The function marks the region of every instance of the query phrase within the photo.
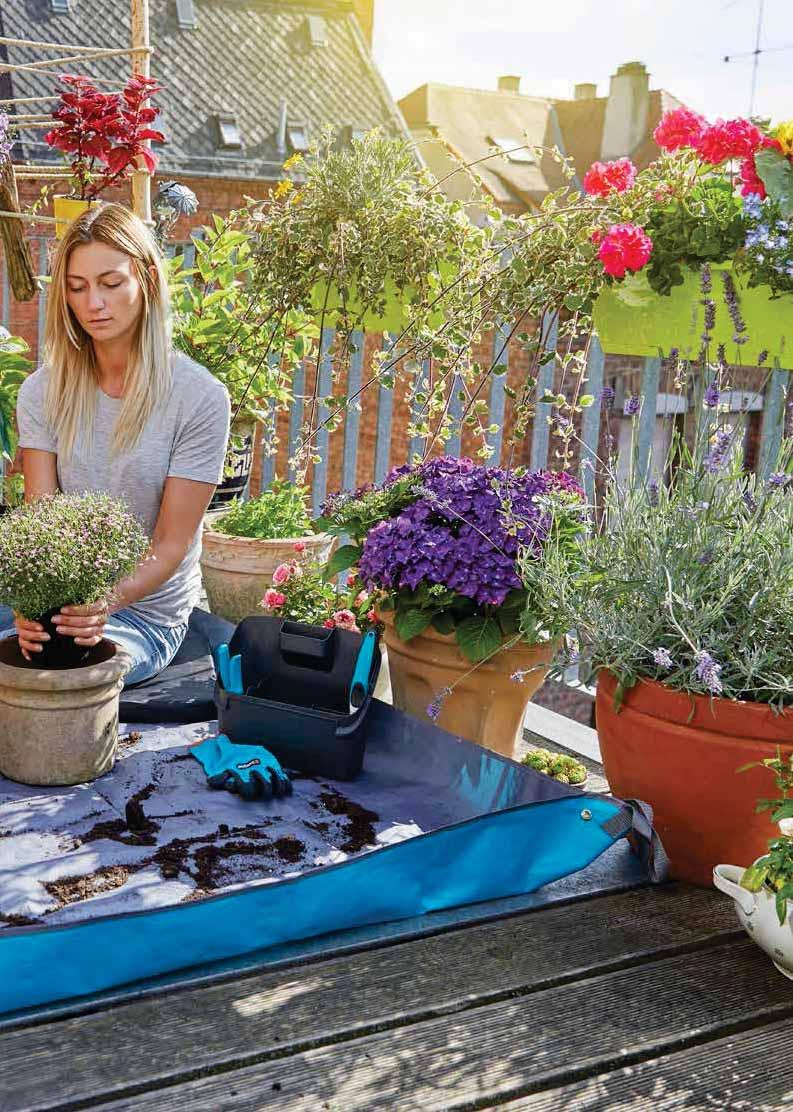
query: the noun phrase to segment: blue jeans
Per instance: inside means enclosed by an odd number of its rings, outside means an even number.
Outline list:
[[[163,627],[147,621],[129,609],[123,609],[114,613],[105,624],[105,636],[124,648],[131,658],[132,666],[125,678],[124,687],[129,687],[155,676],[169,664],[177,652],[187,632],[187,624],[174,627]],[[0,604],[0,640],[14,633],[12,609]]]

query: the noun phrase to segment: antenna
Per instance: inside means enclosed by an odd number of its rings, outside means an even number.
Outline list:
[[[760,57],[763,54],[792,51],[793,44],[781,47],[761,48],[760,44],[762,36],[765,0],[759,0],[754,50],[730,55],[725,55],[723,61],[727,63],[751,57],[753,61],[750,99],[748,115],[752,115],[754,111],[754,104],[756,95]],[[733,6],[731,2],[727,7]]]

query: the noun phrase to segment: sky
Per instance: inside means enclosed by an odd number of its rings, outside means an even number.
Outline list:
[[[751,53],[754,49],[760,0],[510,0],[375,0],[375,57],[391,91],[397,99],[428,81],[479,88],[495,88],[499,74],[520,74],[522,93],[560,98],[571,97],[575,82],[597,82],[598,95],[607,95],[609,76],[624,62],[640,60],[649,68],[651,88],[663,88],[711,119],[748,114],[752,80],[752,57],[724,63],[724,55]],[[793,118],[793,0],[764,0],[763,33],[759,45],[770,52],[760,55],[754,113],[777,120]]]

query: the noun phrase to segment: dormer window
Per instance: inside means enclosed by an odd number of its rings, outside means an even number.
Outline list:
[[[179,28],[183,30],[191,30],[197,28],[197,21],[194,0],[176,0],[176,6],[177,20]]]
[[[535,165],[537,161],[534,152],[525,145],[525,141],[517,138],[501,137],[488,137],[489,142],[500,150],[510,162],[531,165]]]
[[[305,24],[306,38],[309,46],[313,48],[327,46],[327,26],[324,17],[317,15],[307,15]]]
[[[237,120],[235,115],[231,113],[219,113],[215,116],[218,138],[218,144],[221,149],[239,149],[243,146],[241,134]]]
[[[51,12],[56,15],[67,14],[71,11],[70,4],[70,0],[50,0],[50,4]]]
[[[286,128],[286,136],[292,152],[297,153],[306,153],[310,148],[310,144],[308,127],[305,123],[289,122]]]

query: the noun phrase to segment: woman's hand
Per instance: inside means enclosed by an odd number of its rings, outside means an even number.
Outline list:
[[[65,606],[52,619],[60,635],[72,636],[77,644],[88,647],[98,644],[103,639],[105,623],[108,619],[110,610],[107,600],[101,600],[93,604]]]
[[[31,661],[34,655],[42,651],[42,642],[50,641],[50,635],[45,632],[41,624],[27,619],[15,613],[15,624],[20,650],[26,660]]]

